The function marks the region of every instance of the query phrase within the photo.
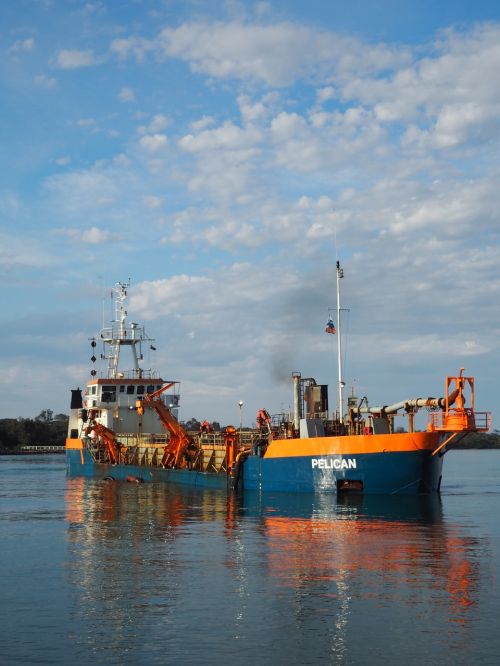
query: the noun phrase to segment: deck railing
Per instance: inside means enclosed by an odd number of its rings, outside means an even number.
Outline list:
[[[19,450],[23,452],[30,453],[65,453],[65,445],[42,445],[38,446],[34,445],[28,445],[26,446],[22,446]]]
[[[431,412],[429,416],[429,429],[438,431],[453,432],[469,431],[472,432],[488,432],[491,427],[491,412],[477,412],[470,409],[466,409],[462,411],[456,410],[450,410],[447,412]]]

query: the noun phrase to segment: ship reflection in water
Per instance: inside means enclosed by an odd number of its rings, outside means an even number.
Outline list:
[[[66,500],[69,543],[67,568],[74,599],[74,610],[84,630],[75,640],[92,645],[96,655],[120,654],[121,663],[153,663],[168,655],[167,663],[221,663],[235,656],[239,663],[362,663],[408,659],[447,663],[466,654],[478,612],[481,591],[488,583],[482,560],[490,544],[467,533],[463,526],[446,522],[439,497],[346,496],[335,501],[332,496],[268,495],[247,492],[238,498],[223,492],[148,484],[135,487],[124,483],[68,478]]]

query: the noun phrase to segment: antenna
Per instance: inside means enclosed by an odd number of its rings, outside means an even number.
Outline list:
[[[340,263],[337,259],[336,264],[336,277],[337,299],[337,330],[338,336],[337,340],[338,362],[338,383],[339,405],[339,417],[340,423],[343,423],[343,389],[345,385],[343,381],[342,374],[341,343],[341,321],[340,314],[341,310],[340,303],[340,281],[344,276],[343,270],[340,266]]]

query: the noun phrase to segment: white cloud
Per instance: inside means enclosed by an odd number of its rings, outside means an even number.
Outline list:
[[[32,38],[24,38],[26,39],[19,40],[13,43],[11,47],[9,48],[9,52],[14,53],[29,52],[33,50],[35,46],[35,40]]]
[[[489,353],[491,349],[480,341],[467,339],[467,332],[449,335],[445,338],[441,335],[435,333],[431,334],[424,333],[405,338],[385,336],[376,336],[372,341],[373,346],[384,356],[388,357],[392,355],[395,357],[400,356],[404,358],[411,354],[415,357],[435,358],[444,357],[469,357]]]
[[[145,155],[137,155],[134,160],[121,153],[111,160],[100,160],[87,169],[66,169],[52,175],[44,181],[44,204],[54,217],[65,221],[59,226],[86,229],[91,221],[99,229],[107,228],[110,234],[127,237],[130,231],[137,228],[137,220],[141,218],[141,229],[146,232],[148,222],[157,217],[153,212],[163,200],[163,191],[152,196],[151,174],[143,169]]]
[[[370,154],[371,168],[375,168],[379,160],[385,158],[386,144],[385,129],[375,120],[370,112],[360,108],[349,108],[342,112],[327,114],[318,114],[314,111],[308,119],[297,113],[282,112],[272,119],[270,126],[270,140],[274,146],[276,162],[284,168],[300,171],[320,171],[337,169],[341,166],[348,166],[352,169],[358,166],[361,160],[366,166],[366,153]]]
[[[17,195],[13,193],[0,193],[0,212],[5,213],[3,214],[15,213],[20,209],[21,203]]]
[[[57,84],[56,78],[46,76],[45,74],[41,74],[34,77],[34,82],[37,87],[49,89],[54,88]]]
[[[133,102],[136,100],[135,93],[133,89],[129,87],[123,87],[120,91],[118,97],[120,101],[126,103]]]
[[[74,69],[92,66],[98,64],[98,60],[92,51],[93,50],[65,50],[63,49],[57,53],[53,61],[53,65],[57,68],[62,69]]]
[[[140,146],[147,151],[151,153],[155,153],[163,151],[167,147],[168,143],[168,138],[165,134],[155,133],[157,134],[147,135],[143,136],[139,141]]]
[[[76,243],[81,243],[91,245],[95,245],[107,242],[112,240],[116,240],[116,236],[107,231],[94,226],[87,229],[59,229],[54,231],[55,234],[66,236]]]
[[[316,94],[318,104],[322,104],[329,100],[335,99],[336,95],[336,91],[334,87],[329,86],[319,89]]]
[[[156,40],[156,46],[164,51],[166,55],[183,59],[189,62],[193,71],[204,73],[217,78],[252,79],[273,86],[285,86],[297,79],[320,74],[324,70],[331,76],[336,72],[339,76],[346,77],[354,71],[379,71],[392,68],[408,58],[406,52],[382,46],[367,46],[354,39],[286,22],[266,25],[254,25],[236,21],[228,23],[186,23],[176,28],[164,28]]]
[[[120,165],[98,164],[89,170],[75,171],[53,175],[47,178],[44,184],[45,189],[52,198],[52,206],[66,216],[77,217],[88,214],[89,210],[108,208],[121,197],[119,176],[123,179],[124,173]]]
[[[91,127],[95,126],[96,122],[95,119],[89,118],[83,118],[75,121],[74,125],[78,127]]]
[[[0,264],[4,269],[29,268],[45,268],[51,265],[54,259],[41,245],[39,241],[35,236],[31,237],[13,237],[12,234],[0,234]]]
[[[149,321],[167,315],[176,314],[186,318],[187,323],[193,321],[198,317],[218,318],[221,312],[227,312],[244,302],[252,309],[284,294],[294,285],[298,285],[298,277],[290,272],[283,273],[281,269],[275,268],[264,274],[253,274],[249,263],[235,263],[209,275],[193,276],[182,274],[166,279],[142,283],[134,288],[129,307]],[[274,276],[270,281],[270,271]]]
[[[395,72],[393,76],[373,79],[356,76],[344,86],[342,93],[344,99],[356,99],[373,106],[377,118],[384,123],[408,122],[413,124],[405,133],[406,144],[416,142],[421,147],[448,149],[472,141],[484,141],[499,135],[500,90],[495,73],[500,66],[500,51],[498,44],[500,37],[500,26],[496,24],[484,24],[465,34],[448,30],[436,44],[436,53],[431,56],[415,58],[414,62]]]
[[[350,161],[350,170],[360,168],[366,154],[370,154],[371,167],[375,172],[387,168],[387,158],[397,159],[396,151],[406,151],[417,159],[426,152],[453,149],[471,142],[496,140],[500,131],[500,93],[495,83],[500,57],[497,46],[500,28],[495,24],[480,26],[468,33],[444,32],[431,55],[412,54],[407,47],[390,48],[384,45],[368,45],[349,37],[292,23],[260,25],[234,21],[186,23],[176,28],[165,28],[155,40],[144,41],[128,38],[127,43],[136,47],[141,44],[142,53],[151,50],[187,60],[193,69],[214,77],[250,79],[276,85],[284,85],[298,79],[323,81],[324,85],[317,86],[315,103],[307,113],[279,109],[277,97],[262,96],[256,99],[240,94],[237,98],[243,125],[258,124],[260,130],[270,130],[277,164],[289,170],[305,171],[336,170]],[[246,174],[256,164],[255,157],[266,146],[264,133],[251,136],[231,121],[222,122],[220,127],[212,129],[213,119],[209,116],[191,124],[192,133],[181,138],[178,146],[183,150],[206,157],[198,162],[199,172],[190,178],[190,191],[198,191],[205,186],[213,190],[211,172],[227,169],[228,154],[215,160],[214,151],[226,150],[224,142],[238,150],[237,142],[244,136],[257,151],[243,157],[254,162],[246,166]],[[145,134],[156,134],[143,125],[139,131]],[[330,101],[336,104],[328,111],[321,106]],[[412,169],[412,161],[407,161],[405,168]],[[156,141],[148,140],[152,151]],[[339,101],[348,107],[339,110]],[[396,124],[407,122],[402,130]],[[388,137],[394,123],[395,131]]]
[[[51,340],[29,340],[29,346],[39,348],[43,344],[44,353],[36,360],[24,354],[14,358],[10,357],[5,363],[0,360],[0,386],[9,385],[9,390],[5,394],[3,405],[5,417],[14,418],[18,416],[32,418],[47,408],[46,391],[48,386],[53,386],[50,408],[60,405],[54,409],[55,413],[68,413],[68,386],[82,385],[88,376],[88,366],[61,362],[60,351],[67,341],[59,330],[51,336]],[[72,335],[72,339],[77,340],[77,344],[84,344],[84,340],[80,340],[77,335]],[[54,362],[53,358],[58,358],[58,363]],[[56,351],[51,350],[57,345]]]
[[[179,141],[179,145],[183,150],[194,153],[210,151],[215,149],[236,150],[252,148],[259,142],[261,135],[259,131],[253,128],[243,129],[235,125],[231,121],[227,121],[221,126],[214,129],[207,129],[203,130],[197,134],[189,134],[183,137]]]
[[[119,38],[112,41],[110,45],[110,52],[120,60],[124,60],[131,56],[134,56],[138,62],[142,62],[146,54],[154,48],[154,45],[147,40],[133,37],[127,38]]]
[[[206,191],[216,200],[232,201],[236,203],[242,204],[253,196],[252,180],[254,176],[255,162],[260,151],[260,144],[262,137],[260,130],[253,126],[242,128],[227,120],[222,126],[211,129],[204,129],[195,134],[187,134],[179,139],[178,146],[182,151],[194,156],[197,161],[197,168],[189,175],[188,187],[191,192],[199,192]]]
[[[271,13],[272,9],[271,3],[260,0],[260,1],[255,4],[255,10],[256,16],[260,18]]]
[[[249,79],[270,85],[283,86],[298,80],[320,83],[316,89],[316,106],[310,110],[310,124],[316,128],[334,127],[338,134],[346,129],[358,113],[362,119],[354,121],[358,128],[357,149],[371,150],[384,131],[383,126],[401,122],[412,123],[402,133],[403,147],[415,150],[456,148],[470,141],[487,141],[500,135],[500,91],[496,83],[500,59],[498,44],[500,28],[496,23],[480,25],[468,32],[444,31],[428,55],[402,47],[389,47],[383,44],[370,44],[328,31],[286,22],[261,25],[240,21],[225,22],[194,22],[166,28],[152,41],[131,37],[121,41],[123,58],[135,48],[143,54],[150,51],[186,60],[193,70],[217,78]],[[244,95],[239,95],[240,112],[245,123],[261,121],[269,110],[263,98],[255,101]],[[321,142],[307,150],[314,162],[328,163]],[[343,102],[352,107],[344,112],[323,111],[320,106],[329,101]],[[352,144],[348,146],[340,145],[340,156],[345,156]],[[280,162],[289,160],[287,152]],[[202,128],[194,126],[193,133]],[[276,108],[275,117],[281,114]]]
[[[269,93],[256,102],[252,102],[251,98],[247,95],[239,95],[237,100],[241,115],[244,123],[255,123],[265,119],[269,115],[271,114],[274,107],[276,107],[279,97],[276,93]]]
[[[212,116],[206,116],[206,115],[199,119],[200,120],[193,121],[190,125],[191,130],[195,133],[197,133],[209,127],[214,124],[215,120]]]
[[[110,51],[122,60],[132,56],[141,62],[148,52],[187,61],[193,71],[224,79],[251,80],[273,86],[285,86],[300,78],[322,77],[330,78],[336,75],[346,80],[354,73],[388,71],[409,59],[407,50],[400,48],[390,48],[384,45],[367,45],[353,38],[288,22],[259,24],[236,20],[229,22],[195,22],[185,23],[175,28],[168,27],[163,29],[156,38],[149,40],[131,36],[114,40],[110,46]]]
[[[96,2],[88,2],[83,6],[81,10],[82,14],[87,15],[93,15],[102,12],[106,10],[105,5],[100,1]]]
[[[138,128],[138,134],[154,134],[162,131],[168,126],[170,122],[167,116],[160,114],[156,114],[148,125],[143,125]]]
[[[96,227],[92,227],[86,230],[82,230],[80,236],[80,240],[85,243],[94,244],[102,243],[110,240],[111,235],[107,231],[100,229]]]
[[[298,52],[304,53],[311,52],[310,33],[305,29],[294,25],[248,26],[235,22],[227,24],[203,24],[199,23],[185,24],[177,28],[166,28],[160,33],[159,42],[169,56],[182,58],[190,62],[193,71],[206,73],[217,78],[249,78],[260,79],[271,85],[285,85],[293,80],[298,70],[304,70],[304,60]],[[307,46],[303,51],[298,47],[296,51],[291,45],[305,42]]]
[[[153,209],[161,207],[163,203],[163,199],[162,198],[157,196],[150,195],[143,198],[144,204],[147,208],[153,208]]]
[[[288,141],[299,136],[306,136],[307,129],[305,119],[296,113],[289,113],[281,112],[277,117],[272,120],[271,129],[273,135],[277,141]]]

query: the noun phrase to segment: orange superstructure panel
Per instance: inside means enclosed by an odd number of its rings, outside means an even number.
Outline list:
[[[163,384],[164,380],[160,378],[143,378],[145,377],[137,378],[100,378],[102,377],[90,380],[87,382],[87,386],[100,385],[137,385],[139,384],[144,385],[148,384],[152,385],[156,385]]]
[[[264,457],[271,458],[328,455],[341,455],[421,450],[433,450],[439,443],[440,434],[436,432],[416,432],[412,433],[382,434],[378,435],[358,435],[334,437],[323,437],[299,439],[293,439],[273,440],[268,447]]]
[[[83,440],[79,438],[67,438],[66,441],[66,449],[72,449],[79,450],[83,449]]]

